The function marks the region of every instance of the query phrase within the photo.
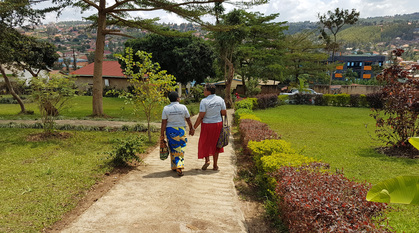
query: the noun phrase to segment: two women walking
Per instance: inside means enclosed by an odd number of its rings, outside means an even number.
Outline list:
[[[200,102],[199,114],[193,126],[190,119],[190,115],[185,105],[179,103],[179,98],[176,92],[169,93],[170,104],[164,107],[162,115],[161,134],[160,140],[164,140],[166,133],[170,152],[171,166],[172,170],[177,171],[179,177],[183,175],[182,169],[184,169],[184,150],[187,141],[185,120],[189,128],[189,135],[193,136],[195,132],[195,129],[201,125],[201,131],[198,146],[198,159],[206,159],[201,170],[206,170],[211,164],[209,156],[213,156],[213,170],[218,170],[218,154],[224,152],[223,148],[217,148],[217,143],[222,127],[223,127],[222,116],[226,116],[226,106],[224,100],[215,94],[215,85],[206,83],[204,91],[205,98]]]

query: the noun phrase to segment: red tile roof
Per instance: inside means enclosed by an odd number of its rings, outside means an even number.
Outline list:
[[[118,61],[103,61],[102,72],[102,76],[105,77],[127,77],[123,74],[123,70],[122,70]],[[70,73],[70,75],[85,76],[93,76],[94,64],[95,63],[92,63],[88,65],[81,68]]]

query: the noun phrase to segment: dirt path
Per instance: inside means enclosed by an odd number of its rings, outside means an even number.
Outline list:
[[[169,159],[162,162],[159,158],[159,148],[155,148],[145,159],[145,165],[139,166],[121,178],[112,188],[72,222],[67,225],[62,232],[172,232],[248,232],[244,215],[240,207],[241,205],[233,181],[235,174],[235,154],[231,145],[227,146],[224,153],[220,154],[219,165],[221,171],[214,171],[210,169],[204,171],[200,169],[204,161],[197,159],[197,145],[199,137],[199,128],[195,136],[189,137],[185,155],[185,168],[183,177],[178,177],[176,173],[171,171]]]

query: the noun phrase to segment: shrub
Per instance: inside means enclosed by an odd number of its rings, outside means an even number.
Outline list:
[[[368,107],[368,102],[366,98],[366,95],[362,94],[361,93],[359,103],[361,107]]]
[[[291,148],[291,144],[283,140],[273,139],[268,139],[260,141],[248,141],[248,148],[253,159],[255,163],[258,173],[259,173],[257,179],[260,183],[268,183],[260,186],[264,188],[264,189],[269,190],[275,190],[275,181],[271,181],[273,178],[267,175],[268,170],[266,170],[261,159],[272,155],[273,154],[283,153],[284,154],[296,154],[295,150]],[[269,165],[270,167],[271,162],[267,161]],[[270,160],[269,158],[266,160]],[[278,169],[278,167],[275,168]]]
[[[346,178],[341,174],[332,174],[320,171],[328,166],[321,163],[314,163],[309,165],[301,167],[283,167],[276,172],[274,176],[278,182],[276,192],[281,199],[278,206],[280,210],[283,222],[287,224],[290,232],[387,232],[385,228],[380,226],[375,225],[371,219],[375,217],[380,217],[380,212],[386,208],[385,204],[366,201],[365,197],[371,185],[357,183]],[[385,219],[378,219],[382,221]]]
[[[304,164],[309,164],[316,161],[314,158],[312,158],[302,155],[294,153],[280,153],[276,152],[271,155],[265,156],[264,156],[260,158],[263,171],[268,172],[273,172],[280,168],[285,166],[296,167],[301,166]]]
[[[235,102],[235,110],[242,109],[247,109],[252,110],[253,108],[253,101],[248,99],[240,99],[240,100]]]
[[[261,109],[272,108],[278,105],[278,95],[274,94],[260,94],[256,96],[258,103],[258,107]]]
[[[349,97],[349,105],[352,107],[359,107],[360,105],[360,95],[358,94],[351,94]]]
[[[332,106],[336,104],[336,100],[335,95],[331,94],[324,94],[323,97],[323,99],[326,104],[325,103],[326,107],[328,105],[332,105]]]
[[[252,156],[256,157],[260,157],[268,155],[272,155],[274,153],[285,153],[292,154],[297,152],[292,148],[290,143],[283,140],[277,139],[266,139],[268,140],[258,141],[260,142],[254,141],[249,141],[248,146],[251,152]]]
[[[384,84],[381,97],[382,99],[383,105],[381,109],[377,108],[373,109],[371,116],[375,119],[377,128],[376,131],[378,138],[387,144],[395,147],[412,148],[411,144],[407,140],[419,134],[419,80],[414,78],[414,73],[419,69],[419,65],[412,65],[412,72],[405,71],[403,67],[399,65],[397,58],[401,56],[404,51],[400,49],[392,51],[393,65],[388,68],[384,69],[382,73],[377,78],[378,81]]]
[[[136,161],[141,163],[141,159],[137,155],[137,153],[145,153],[145,141],[148,139],[143,135],[133,137],[129,137],[125,139],[116,139],[116,144],[111,152],[105,152],[111,160],[111,164],[116,167],[127,166],[129,162]]]
[[[349,105],[350,101],[350,95],[348,94],[339,94],[335,95],[336,102],[336,106],[338,106],[345,107]]]
[[[240,116],[244,114],[253,114],[253,110],[247,109],[248,108],[244,108],[236,110],[235,109],[234,115],[235,123],[238,124],[240,119]]]
[[[371,93],[366,95],[366,101],[368,102],[368,106],[373,109],[381,109],[383,108],[382,93],[380,92],[378,93]]]
[[[313,94],[296,94],[289,98],[292,98],[295,104],[301,105],[306,104],[313,104],[314,102],[314,98],[317,96]]]
[[[239,128],[241,140],[241,141],[246,154],[247,152],[247,145],[250,140],[255,141],[261,141],[267,139],[277,139],[279,138],[276,132],[270,129],[268,125],[265,123],[250,119],[244,119],[240,121]]]
[[[252,103],[252,110],[257,109],[258,109],[258,99],[256,98],[247,98],[248,101],[249,99]]]
[[[16,101],[13,97],[9,97],[5,98],[7,97],[4,97],[0,98],[0,104],[18,104],[17,99]],[[22,97],[21,98],[22,100]]]
[[[287,95],[279,95],[278,98],[278,105],[280,105],[287,104],[289,101],[289,96]]]
[[[323,96],[325,95],[318,95],[317,97],[316,95],[315,101],[315,105],[322,106],[327,106],[328,104],[327,99]]]
[[[239,122],[244,119],[251,119],[256,121],[260,121],[261,123],[261,119],[258,117],[252,114],[242,114],[241,116],[240,114]]]

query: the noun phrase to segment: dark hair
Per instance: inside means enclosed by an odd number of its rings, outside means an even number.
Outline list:
[[[213,84],[207,83],[206,85],[205,83],[205,88],[208,92],[209,90],[211,94],[215,94],[216,88],[217,87]]]
[[[178,93],[174,91],[170,92],[168,95],[168,99],[169,97],[170,102],[176,102],[179,97]]]

